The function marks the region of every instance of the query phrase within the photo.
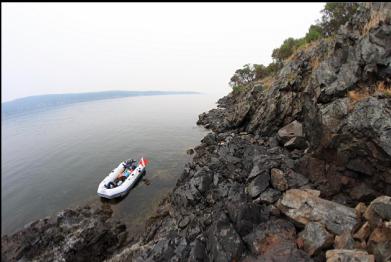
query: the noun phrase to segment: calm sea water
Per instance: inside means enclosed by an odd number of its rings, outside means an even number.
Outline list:
[[[174,95],[170,96],[132,97],[80,103],[2,120],[2,170],[1,175],[2,183],[2,235],[14,232],[30,221],[54,214],[63,209],[85,204],[111,204],[116,218],[120,218],[132,228],[138,228],[157,206],[159,202],[175,185],[177,179],[190,157],[186,154],[186,150],[197,145],[207,131],[195,125],[199,114],[214,107],[218,97],[209,95]],[[149,184],[141,182],[121,201],[102,201],[96,194],[98,184],[106,175],[122,161],[131,158],[138,159],[142,156],[150,160],[145,179],[150,180]]]

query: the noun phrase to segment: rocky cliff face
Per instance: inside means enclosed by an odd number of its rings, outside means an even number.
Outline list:
[[[301,123],[303,133],[298,135],[308,141],[308,151],[298,164],[297,170],[314,182],[325,197],[340,196],[341,190],[346,202],[353,204],[363,200],[369,200],[380,194],[391,194],[391,147],[391,93],[390,89],[391,73],[391,48],[390,5],[384,3],[380,5],[369,5],[369,11],[363,12],[350,23],[341,28],[336,37],[323,40],[295,54],[285,65],[268,89],[261,85],[252,87],[249,91],[238,94],[231,94],[219,102],[222,108],[213,110],[200,116],[199,123],[207,126],[216,132],[234,130],[245,131],[260,137],[275,137],[279,129],[295,120]],[[384,17],[378,25],[374,21],[379,21],[380,17]]]
[[[193,160],[186,167],[171,195],[162,202],[154,217],[150,218],[142,238],[134,244],[116,248],[115,256],[105,257],[109,261],[376,261],[390,261],[391,255],[391,87],[391,5],[384,3],[367,4],[353,20],[340,29],[336,37],[321,40],[296,53],[287,61],[270,86],[254,83],[244,92],[230,94],[219,100],[219,108],[200,115],[198,123],[212,130],[194,150]],[[12,250],[2,254],[8,261],[16,258]],[[39,255],[30,257],[43,258]]]
[[[391,178],[391,42],[391,5],[383,4],[367,4],[353,20],[340,29],[335,37],[319,41],[298,52],[286,62],[270,86],[254,83],[245,92],[232,93],[219,100],[219,107],[200,115],[198,123],[215,131],[205,137],[195,151],[193,162],[188,164],[172,195],[162,204],[157,216],[150,223],[142,241],[112,258],[112,262],[130,259],[141,261],[306,261],[317,260],[343,261],[354,258],[360,261],[386,261],[391,258],[390,217],[384,216],[376,222],[368,214],[375,202],[381,202],[381,210],[376,214],[390,212]]]

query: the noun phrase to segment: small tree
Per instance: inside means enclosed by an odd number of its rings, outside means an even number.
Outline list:
[[[255,75],[256,75],[254,67],[249,64],[245,64],[242,69],[240,69],[236,70],[234,74],[231,78],[229,83],[232,88],[235,88],[246,85],[255,80]]]
[[[305,44],[305,38],[303,38],[295,39],[291,37],[287,39],[286,39],[280,47],[273,50],[272,54],[272,58],[278,63],[280,63],[286,59],[291,56],[296,49],[304,44]]]
[[[255,74],[255,79],[261,79],[269,75],[269,73],[267,69],[268,68],[261,64],[260,65],[256,64],[254,64]]]
[[[338,30],[340,26],[345,24],[353,15],[357,11],[358,3],[344,2],[327,2],[322,12],[322,16],[320,24],[324,36],[329,36],[333,34]]]
[[[273,62],[269,64],[266,68],[268,75],[274,75],[279,70],[282,68],[282,63],[274,62]]]
[[[309,43],[318,39],[321,38],[323,33],[322,30],[321,26],[317,25],[311,25],[305,37],[305,40],[308,44]]]

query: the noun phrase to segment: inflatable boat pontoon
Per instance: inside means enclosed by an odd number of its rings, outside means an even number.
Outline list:
[[[145,171],[145,168],[148,163],[148,160],[141,158],[141,159],[136,166],[136,161],[132,160],[128,160],[123,162],[108,175],[102,181],[99,185],[97,192],[99,196],[110,199],[123,196],[131,189],[142,176]]]

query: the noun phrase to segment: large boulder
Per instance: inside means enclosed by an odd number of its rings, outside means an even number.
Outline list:
[[[318,197],[313,191],[294,189],[290,189],[284,193],[283,197],[279,200],[278,205],[279,209],[286,215],[301,225],[305,225],[311,222],[318,222],[324,225],[327,229],[329,231],[337,235],[341,234],[347,230],[351,231],[357,224],[357,215],[354,209]]]

